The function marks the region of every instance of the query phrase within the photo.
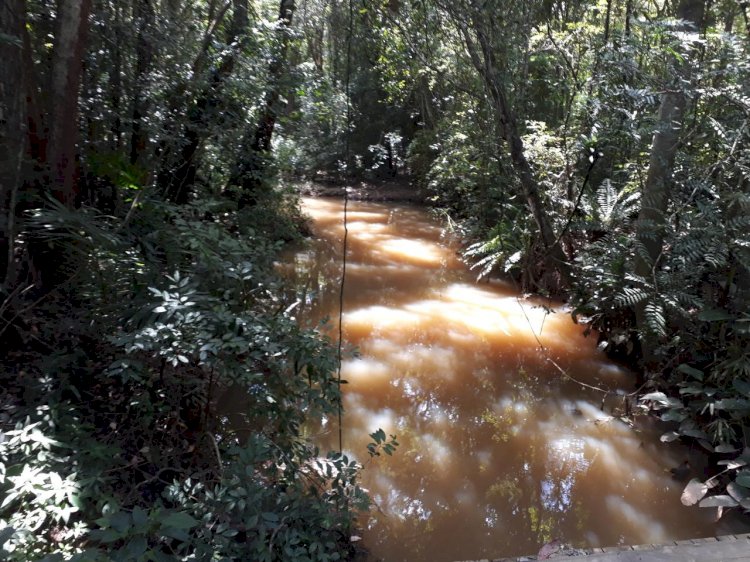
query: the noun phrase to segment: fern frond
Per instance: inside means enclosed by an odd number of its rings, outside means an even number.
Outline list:
[[[650,301],[644,306],[645,316],[645,321],[649,332],[660,337],[666,337],[666,319],[664,307],[660,302]]]
[[[617,203],[617,191],[612,184],[611,179],[605,179],[597,191],[596,200],[599,207],[599,211],[602,218],[602,222],[609,223]]]
[[[634,255],[641,259],[650,269],[653,265],[653,260],[652,260],[648,250],[645,246],[641,240],[635,239],[633,242],[633,251]]]
[[[623,287],[619,293],[614,296],[614,303],[618,306],[632,307],[648,298],[649,294],[641,288],[633,287]]]
[[[633,273],[626,273],[624,277],[626,281],[633,283],[641,287],[651,289],[652,287],[651,283],[645,278],[641,276],[637,275]]]

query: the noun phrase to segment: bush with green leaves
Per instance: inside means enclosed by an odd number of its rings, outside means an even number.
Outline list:
[[[340,404],[335,349],[319,332],[300,328],[274,268],[280,230],[252,230],[227,200],[205,200],[178,207],[147,198],[124,219],[99,215],[91,210],[70,211],[54,204],[33,219],[39,236],[67,248],[66,272],[72,275],[69,286],[44,298],[34,309],[35,338],[57,350],[46,360],[33,349],[15,352],[3,365],[4,392],[0,449],[0,545],[6,560],[150,561],[183,560],[269,560],[311,561],[346,560],[353,552],[349,538],[368,498],[358,484],[359,464],[339,454],[322,455],[304,436],[305,421],[337,414]],[[229,392],[240,397],[242,416],[232,418],[220,410],[219,395]],[[275,208],[280,220],[294,226],[298,212],[291,202]],[[10,365],[27,364],[22,377]]]
[[[648,354],[642,365],[648,372],[642,406],[674,426],[661,438],[665,441],[681,439],[708,453],[712,461],[707,478],[691,482],[683,497],[684,504],[723,509],[734,507],[750,510],[749,452],[747,448],[750,426],[750,366],[748,316],[750,268],[750,246],[748,239],[750,200],[747,178],[748,149],[747,120],[732,130],[710,117],[703,135],[705,145],[684,147],[675,164],[670,208],[663,225],[635,224],[640,203],[628,183],[617,190],[613,183],[603,184],[586,228],[595,239],[577,257],[578,272],[576,313],[588,318],[591,326],[600,331],[604,345],[636,358],[644,349]],[[659,236],[663,241],[663,250],[656,260],[650,257],[642,241]],[[634,274],[636,258],[647,265],[649,276]],[[722,113],[709,97],[705,110]],[[609,216],[607,223],[596,218]]]

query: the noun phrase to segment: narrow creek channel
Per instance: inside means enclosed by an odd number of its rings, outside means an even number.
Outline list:
[[[548,361],[546,354],[578,381],[612,390],[633,388],[631,375],[605,357],[566,313],[550,311],[543,300],[525,299],[501,283],[479,283],[442,237],[442,228],[422,209],[401,204],[352,202],[349,207],[349,246],[344,308],[345,345],[357,347],[358,355],[348,354],[343,363],[345,406],[343,429],[345,451],[367,465],[362,479],[378,506],[364,523],[363,542],[374,560],[419,562],[460,560],[529,554],[554,537],[578,546],[655,543],[670,540],[714,535],[715,529],[706,510],[682,508],[679,498],[683,486],[668,471],[683,462],[685,453],[677,445],[667,448],[659,442],[659,431],[646,425],[633,428],[610,415],[619,398],[611,395],[602,411],[602,395],[566,378]],[[312,219],[316,241],[291,254],[282,268],[305,292],[304,322],[314,324],[329,316],[330,338],[336,339],[343,230],[343,202],[336,199],[304,199],[304,210]],[[368,463],[368,434],[379,428],[398,437],[400,445],[393,457],[380,457]],[[317,439],[324,447],[337,448],[337,423],[325,419]]]

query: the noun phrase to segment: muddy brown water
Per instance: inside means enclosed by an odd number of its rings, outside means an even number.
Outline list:
[[[713,535],[716,530],[708,511],[680,505],[681,485],[668,471],[682,462],[686,454],[679,446],[659,444],[659,429],[644,422],[633,428],[613,416],[624,392],[632,390],[632,375],[607,359],[566,313],[549,309],[550,303],[524,298],[502,283],[479,283],[444,239],[442,226],[420,208],[398,204],[349,202],[349,243],[345,290],[343,331],[346,344],[357,348],[358,356],[347,355],[343,363],[345,406],[343,430],[345,452],[364,463],[363,482],[378,506],[363,523],[363,540],[372,560],[417,562],[461,560],[535,553],[544,543],[556,537],[576,546],[639,544]],[[304,211],[311,216],[317,241],[291,254],[281,268],[302,287],[301,321],[311,325],[328,316],[329,336],[337,337],[343,203],[336,199],[304,199]],[[400,444],[395,454],[368,461],[368,434],[379,428],[396,435]],[[319,443],[336,450],[338,441],[337,421],[332,418],[313,430]],[[577,381],[612,391],[602,407],[603,395],[562,375],[550,358]]]

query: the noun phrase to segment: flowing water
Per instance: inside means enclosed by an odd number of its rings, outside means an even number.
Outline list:
[[[682,507],[679,498],[683,486],[668,471],[683,462],[685,451],[659,443],[658,431],[644,423],[632,428],[612,414],[632,387],[632,375],[608,360],[566,313],[550,310],[549,303],[522,297],[501,283],[479,283],[444,240],[442,228],[421,209],[404,205],[355,202],[349,206],[349,248],[346,274],[343,331],[346,344],[357,348],[359,355],[348,354],[343,363],[345,406],[343,434],[345,451],[366,464],[362,479],[378,506],[364,523],[363,541],[374,561],[447,561],[530,554],[555,537],[580,547],[651,543],[715,534],[707,511]],[[304,322],[313,323],[329,316],[330,337],[337,338],[343,202],[333,199],[304,199],[304,210],[311,216],[318,241],[293,254],[282,268],[305,289]],[[398,437],[399,446],[393,457],[381,456],[368,463],[368,434],[379,428]],[[338,422],[324,419],[318,441],[334,450],[338,445]],[[602,393],[579,383],[612,391],[605,401]]]

